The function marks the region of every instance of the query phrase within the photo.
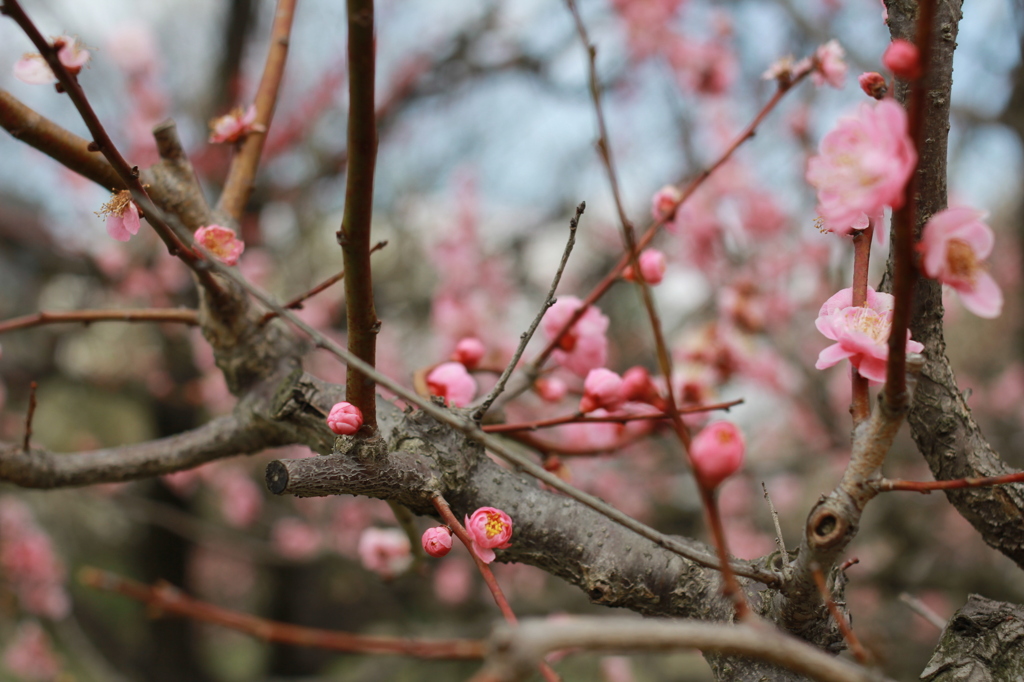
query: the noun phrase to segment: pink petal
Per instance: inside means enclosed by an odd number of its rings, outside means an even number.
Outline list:
[[[864,358],[859,364],[857,368],[860,375],[866,378],[871,382],[876,383],[884,383],[885,379],[887,361],[874,358]]]
[[[851,357],[853,353],[843,348],[840,344],[836,343],[822,350],[815,365],[815,368],[821,370],[832,366],[845,359]]]
[[[134,203],[129,203],[128,207],[122,217],[124,227],[130,235],[134,235],[138,233],[140,228],[140,220],[137,208],[135,207]]]
[[[130,238],[132,233],[126,227],[124,219],[120,216],[110,214],[106,220],[106,229],[110,237],[118,241],[127,242]]]
[[[957,289],[963,305],[974,314],[983,318],[990,319],[998,317],[1001,313],[1003,305],[1003,295],[999,286],[988,272],[981,271],[977,273],[973,288],[969,289]]]

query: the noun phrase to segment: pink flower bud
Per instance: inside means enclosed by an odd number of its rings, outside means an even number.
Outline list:
[[[534,389],[541,398],[548,402],[557,402],[563,399],[567,393],[568,387],[564,381],[556,377],[546,377],[537,380],[534,385]]]
[[[452,547],[452,539],[450,529],[444,526],[428,528],[422,535],[422,545],[427,554],[436,558],[441,558],[448,554]]]
[[[211,133],[209,139],[209,143],[236,143],[240,141],[251,132],[265,132],[265,126],[255,123],[257,113],[255,105],[251,105],[244,111],[239,107],[223,116],[210,121]]]
[[[657,191],[652,198],[652,215],[655,220],[670,219],[674,214],[682,197],[680,190],[672,185],[666,185]]]
[[[847,68],[843,58],[846,52],[836,40],[832,40],[818,47],[815,53],[815,69],[811,77],[815,84],[820,87],[826,84],[836,88],[842,88]]]
[[[234,266],[245,247],[244,242],[236,238],[235,233],[228,228],[214,224],[197,229],[194,234],[194,241],[209,251],[218,259],[230,266]]]
[[[660,402],[660,395],[653,383],[647,370],[641,366],[634,366],[623,374],[620,394],[623,400],[647,403],[652,404]]]
[[[470,369],[475,368],[485,355],[486,349],[484,345],[478,338],[472,337],[465,337],[458,342],[451,358],[453,361],[461,363]]]
[[[621,394],[622,378],[616,373],[604,368],[590,370],[584,383],[584,394],[580,402],[580,411],[584,413],[591,412],[599,408],[615,409],[622,404],[623,398]]]
[[[897,39],[892,42],[883,55],[882,60],[884,66],[890,70],[899,78],[906,80],[914,80],[921,77],[923,72],[918,48],[912,43],[903,39]]]
[[[426,380],[430,393],[441,397],[458,407],[464,407],[472,400],[475,395],[477,387],[476,382],[461,362],[448,362],[437,366],[428,374]]]
[[[339,435],[351,435],[357,432],[363,422],[363,416],[360,409],[348,402],[342,402],[337,403],[333,406],[327,419],[328,426],[335,433]]]
[[[489,564],[496,558],[493,549],[499,548],[503,549],[510,546],[509,540],[512,534],[512,521],[508,514],[498,509],[491,507],[483,507],[478,509],[470,516],[466,516],[464,520],[466,530],[473,543],[473,551],[483,562]]]
[[[876,72],[865,72],[858,77],[858,81],[861,88],[866,94],[876,99],[882,99],[887,92],[888,88],[885,78],[880,74]]]
[[[666,259],[663,253],[655,249],[649,249],[642,252],[638,258],[640,271],[647,283],[653,285],[659,284],[663,279],[666,268]],[[635,281],[635,276],[631,264],[623,270],[622,277],[629,281]]]
[[[705,489],[712,490],[740,468],[744,459],[745,442],[742,434],[736,426],[730,422],[720,421],[708,425],[691,442],[690,454],[698,481]]]

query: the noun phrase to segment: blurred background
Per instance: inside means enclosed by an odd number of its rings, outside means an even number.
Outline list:
[[[660,187],[692,177],[716,159],[776,90],[762,75],[781,56],[805,57],[831,38],[843,44],[849,69],[843,88],[802,83],[785,97],[740,152],[708,181],[653,244],[669,258],[665,280],[654,291],[679,371],[671,380],[691,400],[745,399],[731,414],[748,436],[747,467],[720,492],[731,552],[747,559],[773,552],[776,540],[761,483],[779,511],[785,541],[795,547],[812,502],[835,485],[849,456],[848,371],[813,369],[817,353],[829,343],[812,326],[820,304],[850,281],[850,243],[815,230],[815,193],[803,180],[806,161],[835,121],[867,100],[855,82],[860,72],[877,70],[890,37],[877,0],[582,0],[579,5],[597,52],[611,143],[628,216],[640,229],[651,221],[651,197]],[[336,654],[264,643],[220,628],[153,616],[140,604],[78,586],[75,570],[94,565],[148,583],[165,580],[216,604],[284,621],[370,634],[474,637],[487,632],[499,614],[462,548],[439,560],[413,559],[388,505],[363,498],[273,499],[262,484],[266,461],[311,454],[294,447],[215,463],[155,481],[33,493],[0,484],[0,680],[460,680],[477,665]],[[587,87],[586,57],[566,6],[559,1],[382,0],[377,3],[379,144],[373,237],[389,244],[373,257],[381,370],[411,385],[413,373],[448,359],[458,339],[476,335],[489,351],[478,381],[486,389],[537,310],[557,265],[576,203],[588,202],[560,294],[584,297],[622,252],[606,174],[595,151],[596,125]],[[73,34],[93,53],[79,80],[130,163],[144,167],[156,161],[152,125],[173,117],[209,197],[217,197],[233,149],[207,143],[209,120],[251,102],[265,59],[274,3],[264,0],[24,1],[44,35]],[[1020,304],[1022,99],[1020,3],[978,0],[965,6],[955,65],[950,145],[950,201],[987,210],[998,241],[989,266],[1008,297],[1001,319],[977,320],[951,295],[947,302],[947,338],[960,383],[989,439],[1011,465],[1022,466],[1024,375]],[[185,431],[234,405],[201,334],[180,324],[47,325],[0,335],[0,440],[23,438],[30,381],[38,383],[33,442],[61,453],[131,443]],[[249,279],[286,300],[342,269],[336,241],[344,199],[347,92],[344,7],[335,1],[305,0],[298,5],[283,91],[266,144],[263,167],[240,230],[247,247],[238,267]],[[190,277],[146,227],[126,244],[111,240],[96,214],[110,194],[4,133],[0,133],[0,321],[38,311],[197,305]],[[906,678],[921,672],[940,633],[897,598],[906,591],[946,620],[972,592],[1020,603],[1024,590],[1016,566],[984,545],[941,496],[904,493],[875,499],[850,550],[848,604],[856,631],[889,675]],[[574,483],[661,530],[706,539],[695,487],[674,441],[658,432],[609,451],[620,431],[577,427],[551,434],[552,448]],[[572,656],[557,665],[566,680],[655,681],[711,679],[699,653],[666,656]],[[530,566],[496,565],[495,571],[519,616],[605,613],[576,589]],[[648,323],[634,287],[615,286],[599,305],[611,321],[609,368],[656,367]],[[66,96],[15,80],[9,67],[32,46],[11,20],[0,21],[0,88],[80,136],[87,133]],[[344,300],[338,285],[308,301],[301,313],[310,324],[344,340]],[[931,478],[905,434],[885,466],[890,477]],[[554,407],[528,395],[507,410],[509,421],[573,412],[574,397]],[[344,381],[344,366],[316,350],[304,366],[325,380]],[[875,245],[875,284],[888,247]]]

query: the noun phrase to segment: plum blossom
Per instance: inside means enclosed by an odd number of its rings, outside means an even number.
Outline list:
[[[362,425],[363,421],[363,416],[360,409],[356,406],[346,401],[342,401],[333,406],[327,418],[327,422],[330,429],[335,433],[339,435],[351,435],[357,432]]]
[[[244,250],[245,246],[244,242],[236,238],[234,231],[228,228],[214,224],[197,229],[194,234],[195,242],[211,252],[217,258],[229,266],[234,266],[238,261],[239,257]]]
[[[872,384],[884,383],[889,350],[888,343],[892,322],[894,298],[891,294],[875,292],[873,288],[868,287],[865,307],[853,307],[852,302],[852,288],[843,289],[830,297],[820,309],[815,325],[822,334],[836,343],[820,352],[815,368],[822,369],[830,367],[848,358],[855,369]],[[908,329],[906,351],[911,354],[923,351],[923,344],[911,340]]]
[[[923,72],[918,48],[912,42],[902,39],[894,39],[884,53],[882,59],[883,64],[899,78],[906,80],[915,80],[921,77]]]
[[[877,100],[881,100],[888,91],[888,86],[884,77],[880,74],[876,72],[865,72],[858,77],[858,82],[862,90],[868,95]]]
[[[534,389],[539,396],[546,402],[558,402],[567,395],[568,388],[564,380],[557,377],[543,377],[534,382]]]
[[[819,87],[827,84],[836,88],[842,88],[844,82],[847,66],[843,60],[845,52],[837,40],[831,40],[817,48],[814,59],[815,69],[811,76],[814,83]]]
[[[265,132],[266,128],[262,125],[255,123],[257,113],[255,105],[250,105],[244,112],[239,106],[227,114],[210,121],[211,133],[209,139],[209,143],[219,143],[228,144],[238,142],[251,132]]]
[[[452,547],[452,534],[450,529],[445,526],[438,526],[427,529],[422,536],[422,544],[424,549],[430,557],[439,558],[446,556],[450,551]]]
[[[675,185],[666,185],[657,191],[652,198],[652,217],[656,220],[670,220],[673,216],[677,207],[682,199],[682,193]]]
[[[554,361],[583,378],[591,370],[605,365],[607,353],[607,341],[606,334],[610,320],[594,306],[589,306],[577,322],[559,339],[558,345],[553,353]],[[545,334],[549,339],[553,339],[583,304],[577,297],[566,296],[558,299],[544,315],[541,325]]]
[[[407,569],[411,564],[413,560],[409,538],[403,531],[394,528],[384,529],[371,527],[364,530],[359,538],[358,551],[362,565],[367,569],[377,573],[387,580],[392,579]]]
[[[843,117],[834,129],[823,138],[819,154],[809,160],[806,176],[808,182],[816,188],[819,202],[817,210],[820,215],[823,229],[845,235],[867,227],[869,218],[880,218],[885,206],[899,208],[904,202],[904,187],[917,162],[917,156],[912,142],[907,133],[907,116],[902,107],[892,100],[887,99],[871,104],[862,104],[856,115]]]
[[[35,53],[27,53],[13,66],[13,75],[20,80],[29,84],[47,84],[57,82],[57,78],[48,64],[41,54]],[[51,39],[51,44],[57,51],[58,59],[70,74],[77,75],[88,61],[90,54],[77,39],[67,35],[63,35]]]
[[[641,366],[630,367],[623,375],[620,393],[624,400],[651,404],[660,407],[663,401],[656,386],[653,382],[647,369]]]
[[[481,340],[475,337],[463,337],[457,344],[451,358],[453,361],[461,363],[470,369],[475,368],[483,358],[486,352],[486,348]]]
[[[118,192],[114,192],[110,200],[102,206],[100,211],[96,212],[97,217],[106,217],[106,229],[110,237],[116,240],[124,242],[128,241],[132,235],[138,234],[140,227],[140,215],[137,207],[132,199],[130,190],[122,190]]]
[[[710,424],[694,437],[690,449],[690,455],[698,481],[705,489],[712,490],[740,468],[744,459],[745,441],[741,431],[731,422],[720,421]]]
[[[28,507],[14,497],[0,498],[0,573],[13,589],[21,606],[26,612],[45,618],[60,619],[67,615],[70,608],[70,600],[64,586],[65,578],[65,568],[55,552],[50,537],[36,524]]]
[[[647,249],[642,252],[638,258],[640,271],[644,279],[648,284],[655,285],[659,284],[663,280],[666,267],[666,260],[665,256],[661,251],[654,249]],[[635,275],[631,264],[623,270],[622,275],[623,279],[630,281],[635,281]]]
[[[1003,303],[1003,296],[1000,288],[982,262],[991,254],[994,244],[994,234],[990,227],[983,222],[987,213],[966,207],[953,207],[942,211],[932,216],[925,226],[921,240],[917,248],[922,254],[922,265],[926,275],[952,287],[959,295],[965,307],[973,313],[984,318],[994,318],[1000,315]]]
[[[465,365],[459,362],[447,362],[437,366],[428,374],[426,380],[430,394],[439,396],[458,407],[466,407],[475,395],[477,388],[476,382],[467,370]]]
[[[464,521],[466,530],[473,543],[472,550],[480,560],[488,564],[494,561],[495,557],[494,549],[503,549],[510,546],[509,540],[512,534],[512,521],[508,514],[498,509],[491,507],[481,507],[470,516],[466,516]]]
[[[596,368],[589,372],[584,383],[584,394],[581,399],[579,409],[583,413],[588,413],[600,408],[604,408],[613,410],[624,402],[620,392],[622,385],[622,379],[616,372],[603,368]]]

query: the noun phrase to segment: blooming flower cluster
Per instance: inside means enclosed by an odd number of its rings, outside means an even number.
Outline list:
[[[892,324],[894,297],[889,294],[875,292],[873,288],[868,287],[865,307],[852,306],[852,288],[843,289],[829,298],[821,308],[815,324],[820,332],[835,343],[820,352],[816,365],[817,370],[830,367],[847,358],[855,369],[872,384],[884,383],[889,350],[888,341]],[[919,353],[925,348],[921,343],[911,340],[908,329],[906,349],[907,353]]]
[[[557,349],[552,354],[556,362],[570,371],[582,377],[586,376],[590,370],[605,366],[607,354],[607,341],[606,334],[610,320],[594,306],[590,306],[577,321],[559,340]],[[548,310],[542,320],[541,327],[548,339],[553,339],[583,304],[581,300],[572,296],[560,297]]]
[[[503,549],[509,547],[513,528],[511,518],[504,511],[491,507],[483,507],[478,509],[470,516],[466,516],[464,523],[467,532],[473,543],[473,552],[485,563],[492,563],[496,557],[493,549]]]
[[[28,53],[16,62],[13,68],[13,75],[20,80],[29,84],[48,84],[56,82],[58,79],[42,55],[37,53]],[[82,47],[81,43],[74,37],[63,35],[51,39],[51,45],[58,50],[58,59],[71,75],[77,75],[90,58],[90,53]]]

